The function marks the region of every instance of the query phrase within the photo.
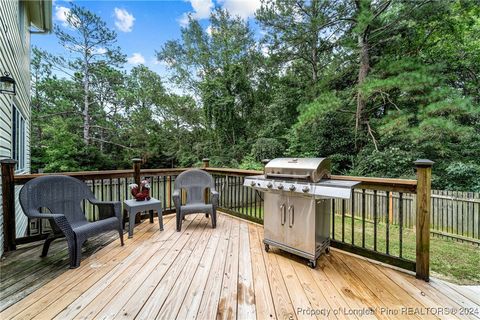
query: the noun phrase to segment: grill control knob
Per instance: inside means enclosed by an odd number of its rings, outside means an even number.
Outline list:
[[[289,189],[290,191],[294,191],[296,189],[295,185],[291,184],[293,185],[290,185]]]
[[[256,185],[256,182],[255,181],[251,181],[250,184],[252,187]]]
[[[281,190],[285,187],[281,184],[280,184],[276,187],[280,190]]]
[[[302,189],[303,192],[306,193],[310,190],[308,186],[304,186]]]
[[[272,188],[273,186],[273,185],[270,181],[267,185],[267,188]]]

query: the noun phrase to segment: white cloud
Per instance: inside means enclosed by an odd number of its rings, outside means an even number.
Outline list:
[[[191,18],[196,20],[205,19],[210,17],[210,14],[214,7],[214,4],[212,0],[188,0],[190,3],[194,11],[190,12],[184,13],[178,20],[181,26],[186,26],[188,23],[188,17],[191,16]]]
[[[100,48],[94,48],[93,51],[94,54],[103,54],[107,53],[107,49],[102,47],[98,47]]]
[[[58,6],[56,7],[55,8],[55,16],[56,20],[61,21],[65,26],[67,23],[67,17],[70,12],[70,9],[62,6]]]
[[[132,30],[135,19],[135,17],[130,13],[127,10],[118,8],[114,8],[115,24],[115,25],[120,31],[127,32],[131,32]]]
[[[261,4],[261,0],[219,0],[218,3],[232,15],[235,16],[239,16],[243,19],[247,19],[254,16],[254,13],[260,8]]]
[[[145,59],[141,53],[133,53],[132,56],[127,59],[127,62],[130,64],[134,65],[141,64],[145,64]]]
[[[213,32],[212,28],[213,29],[211,25],[210,25],[206,28],[205,32],[210,36],[212,35],[212,30]]]
[[[68,22],[67,18],[70,13],[70,9],[66,7],[60,6],[56,6],[55,9],[55,18],[56,20],[61,22],[63,26],[68,27],[66,26],[70,26],[69,22]],[[72,21],[75,26],[76,22],[79,22],[77,18],[76,20],[76,17],[73,17]]]
[[[267,45],[263,44],[260,45],[260,50],[264,57],[266,57],[270,56],[270,51]]]

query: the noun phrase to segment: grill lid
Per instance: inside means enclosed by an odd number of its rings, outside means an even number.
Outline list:
[[[324,178],[330,178],[331,161],[326,158],[275,158],[266,164],[265,169],[265,176],[268,178],[282,178],[302,180],[317,182]]]

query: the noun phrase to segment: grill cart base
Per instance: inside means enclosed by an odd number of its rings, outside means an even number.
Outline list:
[[[265,193],[265,211],[264,224],[264,244],[268,250],[270,245],[277,247],[285,251],[310,260],[308,265],[314,268],[316,265],[316,261],[320,255],[328,250],[330,243],[330,211],[331,203],[330,199],[317,199],[310,197],[294,196],[290,196],[274,193]]]

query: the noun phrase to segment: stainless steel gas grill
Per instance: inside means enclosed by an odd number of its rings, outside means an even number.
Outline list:
[[[331,167],[330,160],[326,158],[277,158],[265,164],[265,175],[245,177],[244,185],[264,192],[264,237],[265,250],[268,251],[271,245],[300,256],[309,259],[308,266],[316,268],[316,261],[322,252],[328,252],[330,241],[330,228],[331,198],[351,199],[352,189],[359,182],[330,179],[330,171]]]

